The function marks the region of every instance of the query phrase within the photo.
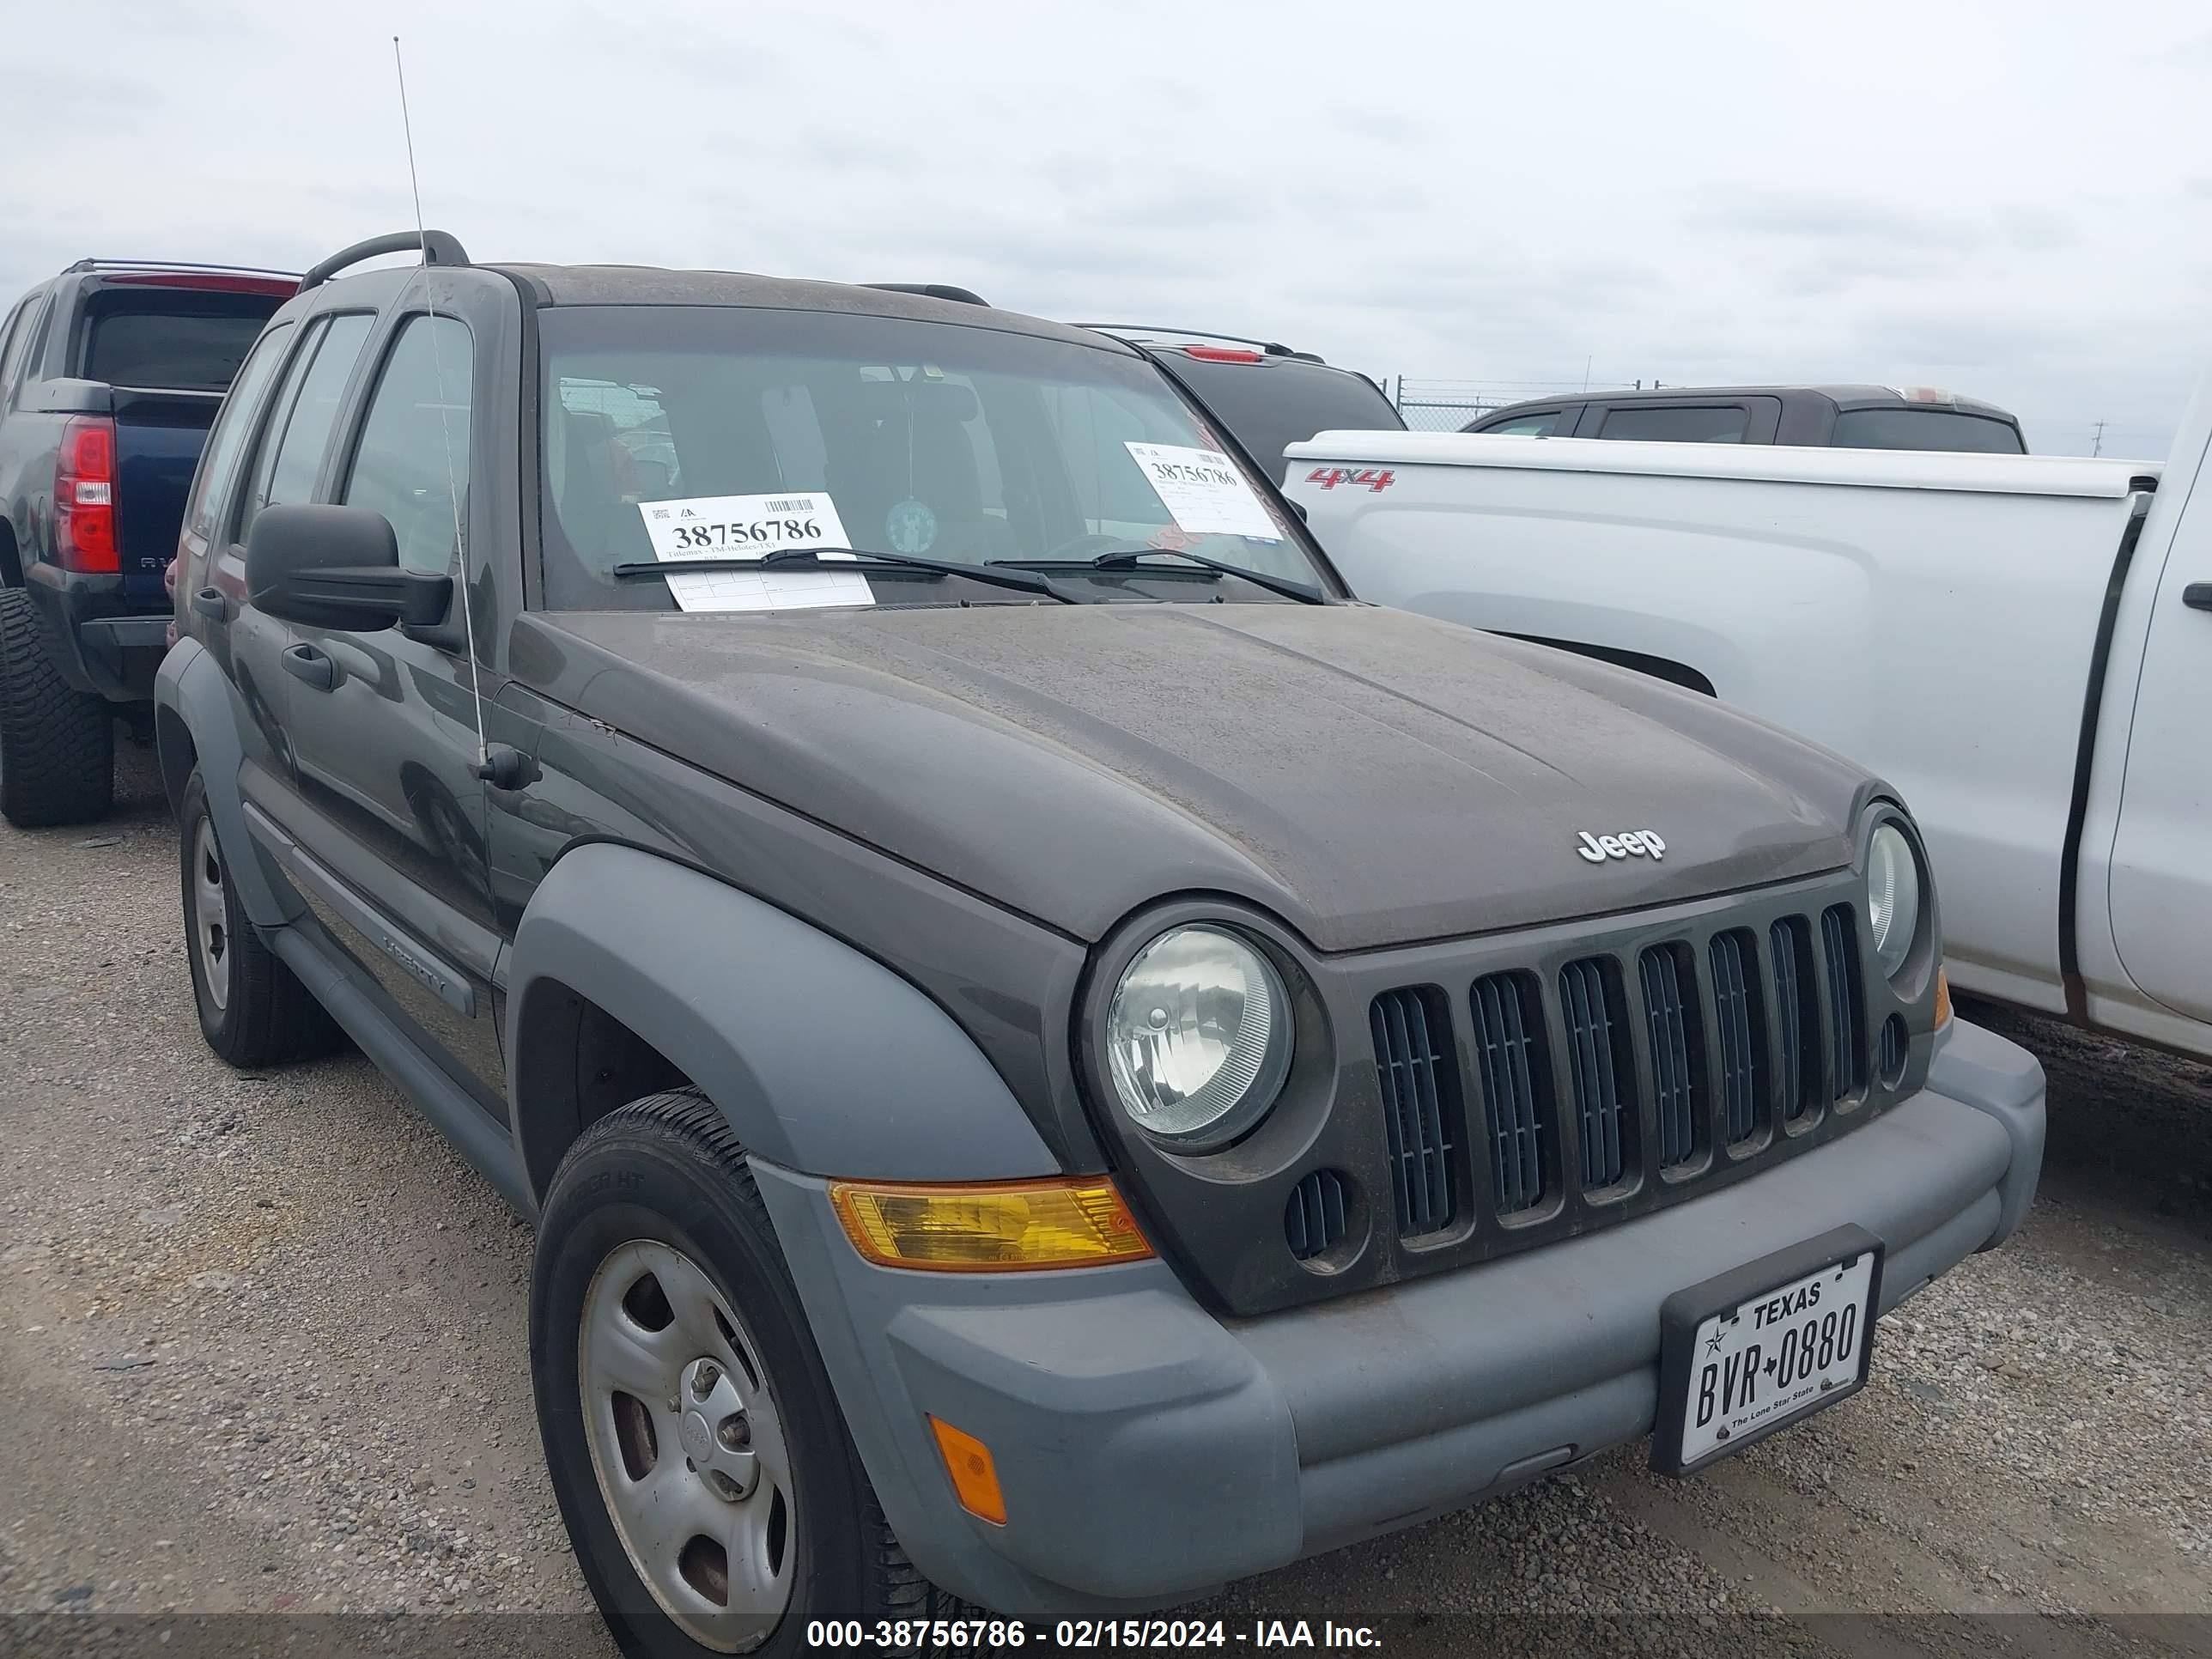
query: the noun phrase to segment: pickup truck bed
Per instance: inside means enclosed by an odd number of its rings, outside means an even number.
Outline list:
[[[84,260],[22,297],[0,324],[0,811],[18,825],[76,822],[100,815],[110,799],[113,716],[148,718],[153,674],[167,647],[172,603],[164,581],[199,455],[239,360],[295,280],[271,273]]]

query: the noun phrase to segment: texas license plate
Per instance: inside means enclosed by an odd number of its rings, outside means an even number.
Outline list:
[[[1662,1306],[1660,1395],[1652,1452],[1653,1468],[1671,1474],[1686,1474],[1845,1398],[1865,1383],[1879,1292],[1883,1245],[1863,1228],[1848,1226],[1674,1294]]]

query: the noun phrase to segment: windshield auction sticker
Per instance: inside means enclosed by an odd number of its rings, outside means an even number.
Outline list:
[[[1284,533],[1237,466],[1225,454],[1209,449],[1127,441],[1125,445],[1180,529],[1196,535],[1223,534],[1271,541],[1281,541]]]
[[[818,549],[824,562],[851,559],[848,538],[830,494],[817,491],[681,499],[637,503],[656,558],[672,564],[702,559],[756,559],[781,550]],[[862,574],[803,568],[668,573],[667,584],[680,609],[688,611],[732,611],[872,605],[874,595]]]

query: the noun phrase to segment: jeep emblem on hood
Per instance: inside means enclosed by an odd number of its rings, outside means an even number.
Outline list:
[[[1656,862],[1663,858],[1666,844],[1656,832],[1645,830],[1595,837],[1587,831],[1578,832],[1582,844],[1577,850],[1581,857],[1594,863],[1629,857],[1649,857]]]

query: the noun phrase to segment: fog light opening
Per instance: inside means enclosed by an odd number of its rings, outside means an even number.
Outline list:
[[[1885,1022],[1881,1033],[1879,1047],[1879,1069],[1881,1080],[1884,1086],[1893,1088],[1902,1081],[1909,1063],[1910,1041],[1906,1024],[1902,1015],[1893,1013]]]

